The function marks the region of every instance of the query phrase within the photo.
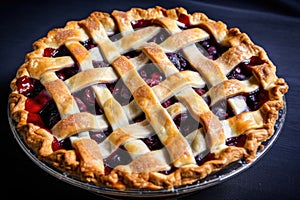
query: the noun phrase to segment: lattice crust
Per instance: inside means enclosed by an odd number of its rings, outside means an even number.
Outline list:
[[[25,63],[20,67],[15,78],[11,83],[12,92],[9,97],[10,110],[13,118],[17,123],[17,128],[27,144],[38,154],[39,158],[51,163],[55,166],[92,183],[120,189],[131,188],[142,188],[151,189],[170,188],[191,183],[221,169],[230,163],[240,159],[250,162],[255,158],[257,150],[262,147],[262,143],[272,136],[279,111],[284,105],[283,96],[289,88],[283,79],[276,76],[276,68],[268,58],[264,50],[253,43],[245,33],[241,33],[237,28],[228,29],[224,23],[211,20],[203,13],[188,14],[184,8],[165,9],[160,7],[145,9],[133,8],[126,12],[114,10],[111,14],[100,12],[94,12],[84,20],[68,22],[65,27],[51,30],[48,35],[32,44],[35,50],[27,54]],[[61,119],[50,130],[28,121],[30,113],[26,108],[27,97],[18,92],[17,79],[24,76],[29,76],[40,81],[55,102]],[[97,103],[104,109],[102,114],[82,112],[73,94],[87,87],[91,87]],[[252,57],[258,57],[262,62],[253,66],[251,76],[245,80],[229,79],[227,75],[238,65]],[[226,49],[217,59],[211,59],[199,50],[196,43],[209,39],[213,38]],[[184,136],[173,120],[178,114],[189,112],[195,122],[199,122],[200,126]],[[106,83],[120,82],[124,83],[133,96],[126,105],[122,105],[114,96]],[[254,110],[247,109],[247,103],[239,94],[252,93],[260,89],[266,91],[268,99],[258,108]],[[145,66],[156,68],[165,78],[154,86],[149,86],[138,71]],[[131,162],[123,164],[115,164],[110,172],[106,170],[108,158],[120,148],[130,156]],[[194,70],[181,71],[172,63],[166,53],[180,52]],[[220,118],[212,108],[225,100],[230,106],[234,115],[227,118]],[[56,57],[44,57],[45,48],[57,49],[64,45],[71,55]],[[56,72],[61,69],[73,67],[76,63],[79,67],[79,72],[65,80],[60,79]],[[156,134],[164,147],[160,149],[150,150],[143,139]],[[100,144],[91,138],[90,131],[112,130]],[[53,140],[62,141],[69,138],[73,148],[53,150]],[[245,141],[242,146],[227,145],[226,139],[244,135]],[[158,44],[150,40],[166,29],[168,36]],[[140,20],[152,21],[150,25],[137,29],[132,25]],[[88,50],[82,43],[88,40],[94,41],[95,47]],[[177,101],[166,108],[161,104],[174,97]],[[198,155],[205,156],[209,152],[210,160],[198,162]],[[207,92],[200,96],[194,88],[206,88]],[[124,55],[132,51],[139,52],[137,56],[129,57]],[[104,62],[108,65],[95,68],[95,62]],[[141,122],[133,120],[144,113],[145,117]],[[112,35],[119,35],[117,39],[112,39]]]

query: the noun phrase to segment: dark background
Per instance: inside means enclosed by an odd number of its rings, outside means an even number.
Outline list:
[[[33,163],[16,142],[10,129],[7,118],[7,102],[10,89],[9,84],[14,77],[17,69],[24,61],[25,53],[32,51],[31,43],[44,36],[51,28],[63,27],[67,21],[85,19],[92,11],[101,11],[110,12],[115,9],[126,11],[132,7],[140,7],[145,8],[157,5],[167,8],[179,6],[185,7],[191,13],[198,11],[206,13],[211,19],[220,20],[226,23],[228,27],[238,27],[242,32],[246,32],[255,43],[265,48],[270,58],[277,67],[277,76],[285,78],[290,87],[289,91],[286,96],[287,106],[287,114],[284,126],[277,140],[268,152],[260,160],[247,170],[222,183],[198,192],[186,198],[191,200],[196,199],[257,199],[300,199],[300,160],[300,135],[299,92],[300,78],[299,74],[300,60],[300,2],[295,0],[284,1],[280,0],[253,1],[215,0],[194,1],[188,0],[158,1],[154,0],[150,1],[115,1],[77,0],[67,1],[63,0],[41,1],[30,0],[26,1],[9,0],[0,5],[0,51],[1,121],[1,132],[0,136],[1,148],[1,199],[25,198],[36,199],[46,198],[51,199],[105,199],[57,179],[47,173]]]

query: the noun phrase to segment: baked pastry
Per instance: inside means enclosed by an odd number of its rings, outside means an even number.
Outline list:
[[[9,96],[9,111],[19,133],[26,144],[40,159],[63,171],[89,183],[118,189],[141,188],[153,190],[168,189],[193,183],[200,180],[234,162],[240,160],[252,162],[263,143],[274,134],[274,128],[279,112],[285,105],[284,96],[288,90],[288,86],[284,79],[276,77],[276,69],[263,48],[254,44],[246,33],[242,33],[238,28],[229,28],[222,22],[209,19],[204,13],[198,12],[190,14],[184,8],[178,7],[168,10],[158,6],[150,9],[133,8],[126,12],[115,10],[110,14],[96,11],[90,14],[86,19],[68,22],[64,28],[53,29],[44,37],[33,43],[34,50],[26,55],[25,62],[20,67],[11,83],[11,92]]]

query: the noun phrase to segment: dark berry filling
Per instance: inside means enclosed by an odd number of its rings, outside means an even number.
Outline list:
[[[95,140],[98,144],[104,141],[109,135],[112,131],[111,127],[110,127],[106,130],[98,130],[90,131],[90,135],[91,139]]]
[[[250,111],[254,111],[259,109],[264,103],[268,101],[269,97],[268,91],[264,90],[262,88],[247,95],[245,95],[246,99],[246,102]]]
[[[177,97],[172,96],[174,97],[170,97],[172,98],[165,100],[167,101],[162,102],[161,105],[165,108],[166,108],[175,103],[179,101],[175,98]]]
[[[186,136],[193,131],[201,127],[201,125],[191,116],[189,112],[184,112],[174,117],[173,121],[174,121],[177,127],[184,137],[185,136]]]
[[[213,153],[207,152],[203,152],[199,154],[195,157],[196,162],[199,166],[210,160],[216,159],[215,158],[215,154]]]
[[[131,156],[130,155],[126,150],[124,146],[120,146],[119,148],[106,158],[104,159],[105,167],[105,172],[109,172],[115,167],[118,165],[125,165],[131,162],[132,160]]]
[[[154,20],[150,19],[148,20],[143,19],[139,20],[135,20],[131,21],[131,24],[134,29],[146,27],[153,25]]]
[[[151,136],[146,138],[142,138],[142,140],[148,147],[151,151],[154,150],[158,150],[162,148],[163,146],[163,145],[157,135],[153,135]]]
[[[152,64],[147,64],[138,71],[142,79],[151,87],[152,87],[158,84],[164,79],[165,79],[165,76],[160,72],[158,68],[157,68]]]
[[[226,145],[231,146],[243,147],[247,138],[248,137],[244,134],[234,137],[228,138],[226,140]]]
[[[134,51],[130,51],[124,54],[124,56],[128,58],[128,59],[133,58],[141,54],[141,52],[140,51],[132,50]]]
[[[68,50],[66,46],[63,45],[61,46],[57,49],[50,48],[46,48],[45,47],[43,56],[46,57],[56,57],[67,56],[71,56],[71,54],[69,50]]]
[[[52,147],[53,151],[59,150],[60,149],[64,149],[69,150],[73,149],[72,146],[71,142],[69,138],[63,139],[65,140],[58,141],[57,138],[54,137],[54,139],[52,143]]]
[[[179,53],[166,53],[166,54],[169,59],[178,70],[181,71],[186,70],[190,70],[195,71],[185,58]]]
[[[79,69],[80,68],[76,65],[74,65],[74,66],[61,69],[61,70],[55,72],[59,79],[63,80],[63,81],[69,78],[78,73]]]
[[[80,43],[88,50],[93,48],[97,46],[97,45],[93,40],[89,39],[83,42]]]
[[[230,79],[245,80],[249,79],[252,75],[252,67],[256,65],[260,65],[264,63],[264,61],[259,58],[260,57],[254,56],[249,59],[244,61],[239,64],[228,74],[227,73],[227,78]]]
[[[208,88],[206,87],[204,88],[193,88],[198,95],[203,96],[208,90]]]
[[[224,52],[228,50],[228,47],[226,47],[217,42],[213,37],[209,37],[211,38],[198,42],[207,53],[208,55],[206,56],[210,59],[214,60],[220,57]],[[199,49],[200,51],[202,50],[200,49]]]
[[[246,93],[238,95],[238,96],[242,96],[245,100],[248,108],[246,109],[249,111],[254,111],[259,109],[269,98],[268,93],[267,91],[262,89],[262,87],[251,93]],[[210,106],[213,113],[218,116],[221,120],[229,118],[235,115],[230,105],[226,99],[222,99],[213,105]]]
[[[230,105],[229,105],[227,100],[225,99],[223,99],[219,101],[218,102],[211,106],[210,107],[211,111],[221,120],[223,120],[231,117],[234,116],[233,112]]]
[[[45,125],[43,127],[50,129],[59,121],[61,120],[60,115],[60,114],[54,101],[52,100],[45,105],[39,113],[39,114]]]
[[[20,94],[22,94],[27,97],[33,97],[39,94],[44,88],[44,87],[40,82],[39,80],[31,78],[27,76],[22,76],[16,80],[17,89]]]
[[[73,93],[74,98],[81,112],[88,112],[92,114],[104,113],[102,109],[97,102],[92,88],[91,87],[87,87],[77,92]]]
[[[120,81],[114,83],[110,83],[106,84],[108,89],[109,89],[115,99],[122,105],[127,105],[133,98],[131,93],[127,87],[122,80],[118,80]]]

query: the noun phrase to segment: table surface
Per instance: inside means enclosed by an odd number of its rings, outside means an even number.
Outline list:
[[[23,198],[39,199],[45,197],[56,199],[106,199],[57,179],[36,166],[22,150],[14,138],[9,126],[7,118],[7,101],[10,90],[9,85],[15,74],[17,69],[24,61],[25,54],[32,50],[32,42],[44,36],[51,29],[57,27],[63,27],[68,20],[79,20],[84,18],[94,11],[101,11],[110,12],[115,9],[122,10],[127,10],[133,7],[140,7],[145,8],[159,5],[166,8],[180,6],[184,7],[191,13],[198,11],[203,12],[212,19],[224,21],[228,27],[236,27],[249,35],[253,42],[261,46],[267,51],[270,58],[277,67],[277,76],[285,78],[290,88],[286,95],[287,109],[286,120],[279,137],[268,152],[256,163],[248,169],[228,180],[220,184],[207,188],[185,198],[190,200],[201,199],[300,199],[300,164],[300,136],[298,132],[300,128],[299,101],[300,79],[297,67],[300,66],[299,52],[300,38],[300,1],[291,0],[284,3],[280,0],[270,1],[225,1],[220,0],[214,1],[194,1],[188,0],[158,1],[154,0],[150,1],[100,1],[93,0],[87,1],[73,0],[67,1],[63,0],[41,1],[30,0],[26,1],[10,0],[1,4],[0,11],[0,39],[1,97],[1,151],[1,165],[3,178],[1,190],[5,197],[12,198],[19,196]]]

